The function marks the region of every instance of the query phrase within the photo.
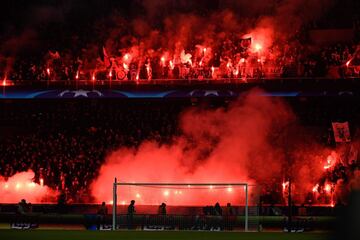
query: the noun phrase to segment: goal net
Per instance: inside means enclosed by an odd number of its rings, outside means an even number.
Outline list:
[[[112,217],[112,230],[125,229],[154,231],[169,230],[217,231],[253,231],[258,229],[258,211],[256,194],[254,194],[253,187],[245,183],[127,183],[119,182],[115,179],[113,186]]]

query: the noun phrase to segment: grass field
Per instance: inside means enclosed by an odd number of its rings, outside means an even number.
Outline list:
[[[33,240],[88,240],[113,240],[117,239],[126,240],[183,240],[323,240],[327,239],[327,235],[323,233],[274,233],[270,232],[264,233],[248,233],[226,232],[148,232],[132,231],[110,232],[75,231],[39,230],[27,231],[5,230],[0,230],[0,240]]]

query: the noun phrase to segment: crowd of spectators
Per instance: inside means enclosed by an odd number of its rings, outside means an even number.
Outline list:
[[[169,63],[169,59],[162,63],[161,56],[151,57],[147,55],[137,57],[130,65],[124,68],[122,60],[125,56],[113,56],[113,60],[107,59],[101,54],[86,56],[76,54],[72,55],[70,50],[66,49],[45,53],[40,57],[23,57],[15,60],[11,70],[6,73],[6,78],[16,82],[29,84],[44,81],[104,80],[118,80],[179,79],[193,79],[250,78],[327,77],[332,78],[359,77],[358,46],[354,45],[341,43],[322,47],[311,47],[295,43],[291,43],[280,46],[275,45],[269,49],[263,49],[256,53],[251,53],[246,48],[236,47],[240,42],[228,40],[218,50],[210,56],[196,54],[197,48],[188,52],[192,55],[192,64],[186,63]],[[3,78],[5,73],[0,73]],[[111,77],[108,76],[111,71]],[[97,52],[101,51],[100,47]]]
[[[23,171],[30,169],[35,172],[35,182],[39,183],[42,178],[44,184],[65,194],[67,201],[79,202],[84,201],[90,202],[89,187],[92,181],[96,176],[108,153],[121,147],[136,147],[145,139],[154,139],[159,142],[166,141],[177,132],[176,117],[180,110],[181,106],[174,107],[170,105],[152,106],[134,105],[128,106],[124,104],[110,111],[106,105],[96,106],[96,112],[92,112],[92,107],[85,103],[82,107],[68,108],[56,108],[52,110],[51,106],[43,108],[32,105],[35,109],[26,109],[22,103],[17,107],[22,109],[13,119],[11,113],[2,119],[5,126],[13,125],[19,130],[18,134],[3,135],[0,140],[0,175],[6,178]],[[23,122],[26,118],[29,125]],[[12,122],[6,123],[5,118]],[[144,112],[144,107],[149,109]],[[12,109],[16,111],[16,107]]]
[[[92,182],[97,176],[100,168],[109,153],[122,147],[128,147],[135,148],[145,140],[154,140],[160,143],[169,143],[176,135],[181,134],[178,124],[179,114],[186,108],[194,104],[189,100],[154,100],[149,102],[140,100],[130,100],[122,102],[113,100],[93,101],[77,101],[29,102],[19,101],[1,104],[0,118],[1,122],[0,131],[2,131],[0,138],[0,175],[6,178],[10,177],[19,172],[26,171],[30,169],[35,172],[35,183],[43,179],[43,184],[57,190],[62,193],[67,202],[91,202],[89,187]],[[354,124],[359,119],[357,104],[339,103],[339,107],[334,107],[334,102],[316,100],[302,101],[288,100],[298,115],[302,125],[312,128],[313,135],[318,135],[317,141],[328,147],[334,146],[331,128],[331,121],[354,120]],[[276,178],[265,186],[263,194],[266,202],[273,203],[282,202],[281,183]],[[344,171],[344,167],[336,167],[332,177],[324,176],[325,180],[330,180],[335,183],[340,179],[346,179],[344,173],[353,173],[357,163],[353,163]],[[335,116],[347,117],[341,119]],[[357,127],[351,122],[351,127]]]

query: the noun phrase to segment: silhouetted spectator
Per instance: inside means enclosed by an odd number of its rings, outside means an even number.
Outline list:
[[[167,211],[166,213],[166,205],[167,204],[163,203],[159,206],[158,213],[160,215],[166,215]]]

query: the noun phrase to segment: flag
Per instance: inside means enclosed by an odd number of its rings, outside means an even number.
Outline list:
[[[334,122],[332,123],[334,135],[335,141],[337,143],[350,142],[351,140],[350,132],[349,127],[349,126],[348,122],[340,123],[338,122]]]
[[[248,48],[250,47],[252,42],[252,38],[245,38],[240,40],[240,44],[242,48]]]
[[[104,58],[109,58],[105,47],[103,45],[103,54]]]
[[[102,51],[103,49],[102,54],[103,52],[102,56],[101,56],[104,63],[106,67],[110,67],[111,63],[110,61],[110,57],[108,56],[106,48],[103,46]]]
[[[348,158],[348,164],[351,164],[353,160],[354,161],[357,162],[358,158],[358,151],[356,146],[352,145],[351,145]]]
[[[49,50],[49,55],[51,59],[60,59],[60,55],[58,51],[53,52]]]

